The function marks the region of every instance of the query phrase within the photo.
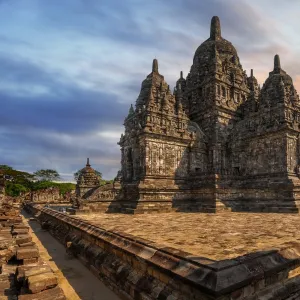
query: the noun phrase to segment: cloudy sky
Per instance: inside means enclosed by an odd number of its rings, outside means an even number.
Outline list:
[[[262,84],[273,67],[273,58],[276,53],[280,55],[282,67],[293,77],[296,88],[300,93],[300,49],[299,20],[300,2],[296,0],[237,0],[41,0],[0,0],[0,164],[7,164],[17,169],[32,172],[41,168],[55,168],[66,181],[72,179],[72,173],[85,165],[86,157],[90,157],[92,166],[101,171],[106,179],[114,178],[120,166],[120,151],[117,143],[123,130],[123,121],[128,111],[130,103],[134,103],[139,93],[141,82],[151,70],[152,58],[158,58],[160,71],[172,88],[182,69],[185,76],[190,68],[195,50],[208,37],[211,17],[215,15],[220,17],[223,37],[231,41],[237,50],[244,69],[249,73],[252,67],[258,80]]]

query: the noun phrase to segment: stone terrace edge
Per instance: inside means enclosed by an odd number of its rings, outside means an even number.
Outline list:
[[[300,244],[296,243],[291,247],[280,249],[282,250],[270,250],[251,253],[231,259],[217,261],[201,257],[197,258],[192,254],[169,247],[157,247],[158,245],[144,239],[125,233],[106,230],[65,214],[53,210],[48,208],[40,208],[36,205],[29,205],[26,207],[39,217],[43,215],[42,219],[55,219],[67,225],[69,229],[73,228],[98,240],[106,245],[104,248],[108,251],[113,252],[112,249],[116,249],[136,258],[150,266],[157,268],[161,272],[173,278],[176,278],[189,285],[206,294],[214,296],[220,296],[228,294],[255,284],[255,292],[262,290],[273,284],[282,280],[283,278],[290,279],[300,274]]]

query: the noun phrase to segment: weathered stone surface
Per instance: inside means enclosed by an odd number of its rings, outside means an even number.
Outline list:
[[[31,236],[27,234],[25,235],[18,235],[16,238],[16,244],[18,245],[31,242],[32,240]]]
[[[6,249],[10,246],[14,244],[15,244],[15,240],[14,240],[9,233],[7,236],[3,236],[2,232],[1,234],[0,232],[0,250],[2,250]]]
[[[39,257],[39,253],[37,249],[38,248],[19,248],[17,251],[17,258],[18,260],[25,259],[35,258]]]
[[[29,229],[29,226],[22,224],[14,224],[13,227],[13,229]]]
[[[45,273],[39,273],[35,275],[29,276],[27,279],[28,284],[28,288],[31,293],[38,293],[42,291],[56,286],[57,284],[57,279],[55,275],[51,272],[47,272]],[[25,277],[26,275],[26,270],[25,272]]]
[[[21,235],[28,234],[29,230],[28,228],[15,228],[14,230],[13,228],[12,234],[15,235]]]
[[[18,281],[22,281],[25,280],[25,272],[30,271],[32,269],[40,268],[43,269],[48,270],[49,266],[44,262],[42,261],[38,263],[40,264],[32,265],[21,265],[17,267],[15,274]]]
[[[59,188],[54,187],[50,187],[45,189],[35,191],[27,192],[21,195],[22,199],[26,202],[43,203],[59,203],[64,201],[63,197],[60,194]]]
[[[35,242],[27,242],[25,243],[20,244],[17,246],[22,247],[30,247],[35,246]]]
[[[68,246],[68,250],[77,257],[111,288],[122,291],[123,295],[130,299],[166,299],[172,295],[176,295],[180,299],[187,299],[191,300],[202,299],[208,300],[259,299],[256,295],[264,295],[276,300],[272,295],[282,295],[281,299],[288,299],[289,296],[298,295],[297,284],[299,279],[300,261],[300,243],[290,243],[278,244],[278,250],[262,250],[240,256],[238,251],[233,259],[215,260],[202,257],[201,252],[194,254],[167,247],[161,243],[152,243],[134,235],[110,228],[106,230],[83,220],[63,214],[44,207],[40,212],[39,217],[40,222],[48,222],[52,234]],[[240,225],[240,220],[246,215],[255,219],[256,214],[237,214],[232,213],[215,215],[224,218],[221,223],[222,228],[230,216],[241,215],[239,220],[233,219],[229,229],[231,239],[236,237],[232,229]],[[174,217],[182,214],[157,215],[157,217]],[[195,230],[196,221],[192,218],[190,230]],[[205,224],[200,226],[200,230],[204,228],[212,221],[207,219]],[[171,223],[172,228],[171,232],[176,232],[176,227]],[[31,206],[31,210],[36,213],[37,208]],[[230,243],[230,239],[226,238],[223,243]],[[139,224],[145,229],[149,224]],[[123,217],[132,217],[136,218],[142,216],[129,216],[123,215]],[[183,214],[189,219],[192,214]],[[156,225],[161,228],[161,222]],[[206,216],[202,215],[193,214],[194,216]],[[207,217],[213,215],[207,213]],[[136,219],[133,223],[139,223]],[[152,219],[152,223],[158,221]],[[220,234],[216,235],[220,240]],[[129,229],[133,227],[128,224]],[[166,224],[171,220],[166,220]],[[189,234],[185,232],[185,237]],[[240,232],[247,233],[243,230]]]
[[[55,289],[54,291],[41,294],[40,291],[56,286],[57,282],[51,268],[40,259],[38,249],[32,241],[29,231],[29,227],[23,224],[19,214],[20,204],[15,204],[14,199],[6,198],[3,203],[0,200],[0,264],[1,268],[0,281],[0,299],[6,299],[17,300],[20,293],[24,295],[29,292],[28,287],[28,280],[32,278],[31,282],[32,290],[36,292],[39,296],[28,299],[58,299],[66,299],[60,289]],[[43,277],[36,278],[44,273],[47,274],[48,283],[45,283]]]
[[[38,263],[38,257],[34,258],[24,258],[23,261],[23,265],[29,265]]]
[[[57,286],[57,287],[43,291],[39,293],[33,294],[23,295],[21,295],[17,298],[20,300],[67,300],[63,293],[61,289]]]
[[[221,214],[170,213],[158,214],[129,215],[123,214],[96,214],[73,216],[79,220],[84,220],[89,223],[107,230],[117,232],[128,234],[131,238],[148,239],[145,243],[150,244],[149,240],[155,245],[161,248],[165,248],[170,247],[178,250],[189,252],[195,257],[204,257],[217,260],[233,258],[251,252],[260,251],[270,249],[278,249],[296,243],[300,242],[300,234],[299,230],[300,218],[300,214],[283,214],[241,213],[230,212]]]
[[[25,279],[27,279],[31,276],[35,275],[39,275],[39,274],[52,272],[51,268],[47,265],[43,265],[45,266],[36,266],[27,270],[24,271],[24,275]]]

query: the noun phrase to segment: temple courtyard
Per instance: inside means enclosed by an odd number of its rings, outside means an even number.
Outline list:
[[[280,249],[293,245],[298,242],[300,243],[300,214],[256,213],[234,213],[234,212],[218,214],[190,213],[180,213],[143,214],[132,215],[116,214],[107,214],[103,213],[75,216],[78,218],[85,220],[94,225],[110,231],[129,234],[152,242],[153,245],[159,248],[170,247],[183,251],[188,252],[198,257],[203,257],[215,260],[231,259],[248,253],[265,250]]]

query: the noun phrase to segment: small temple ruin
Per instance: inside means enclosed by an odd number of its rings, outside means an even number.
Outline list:
[[[81,169],[80,173],[78,177],[76,188],[76,196],[84,199],[88,197],[93,193],[95,189],[97,189],[100,185],[99,177],[96,175],[95,171],[91,166],[89,162],[89,158],[87,158],[87,162],[85,168]]]
[[[90,195],[99,200],[114,200],[110,205],[112,211],[132,212],[169,211],[193,211],[214,212],[226,210],[241,211],[288,212],[298,211],[299,201],[300,174],[299,157],[300,101],[291,77],[282,69],[279,56],[274,56],[274,67],[261,89],[252,69],[248,77],[242,66],[235,47],[221,35],[220,19],[214,16],[211,21],[210,37],[199,46],[195,53],[189,74],[184,78],[182,71],[173,92],[163,76],[159,72],[158,61],[154,58],[151,72],[142,83],[141,90],[136,102],[135,107],[131,106],[124,123],[126,133],[121,136],[119,144],[121,148],[121,170],[118,176],[120,187],[110,192],[95,187],[100,185],[94,179],[87,163],[85,174],[78,180],[84,180],[78,184],[78,195],[88,200]],[[92,183],[85,183],[85,177],[91,176]],[[98,197],[92,194],[96,189]]]

